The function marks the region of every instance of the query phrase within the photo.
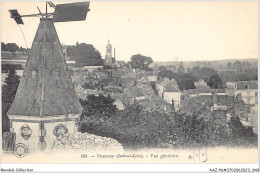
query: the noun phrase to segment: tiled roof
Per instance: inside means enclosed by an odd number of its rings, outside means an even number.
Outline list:
[[[258,82],[256,81],[238,81],[237,84],[237,90],[244,89],[248,89],[246,88],[251,89],[258,89]]]

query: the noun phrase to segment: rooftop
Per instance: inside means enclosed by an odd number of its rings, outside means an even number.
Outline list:
[[[258,82],[256,81],[238,81],[237,84],[237,88],[238,90],[243,89],[258,89]]]

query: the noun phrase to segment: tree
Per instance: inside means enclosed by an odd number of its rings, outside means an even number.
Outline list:
[[[6,114],[7,114],[7,112],[10,108],[12,103],[13,103],[15,97],[16,91],[17,91],[20,80],[20,76],[16,75],[14,69],[10,69],[10,71],[8,75],[5,80],[5,83],[2,88],[2,132],[8,132],[9,130],[9,119]]]
[[[178,73],[183,74],[181,73],[185,73],[185,70],[182,60],[178,68]]]
[[[238,72],[240,72],[240,69],[241,71],[243,66],[242,63],[239,61],[237,61],[233,63],[233,69],[234,69]]]
[[[206,67],[201,67],[203,68],[196,67],[196,68],[195,70],[195,66],[192,70],[192,73],[196,78],[201,79],[205,79],[203,80],[208,81],[210,77],[214,75],[218,75],[218,73],[213,69]]]
[[[200,68],[199,66],[195,66],[191,68],[191,72],[194,74],[199,72]]]
[[[97,135],[109,137],[115,139],[122,144],[123,144],[124,148],[135,148],[160,147],[164,143],[166,139],[167,129],[170,125],[170,117],[166,114],[160,112],[155,109],[154,111],[150,112],[145,111],[143,106],[136,101],[132,104],[128,105],[127,104],[125,110],[118,110],[109,117],[105,116],[102,118],[97,119],[95,115],[88,116],[80,121],[81,122],[80,129],[81,132],[85,132],[92,133]]]
[[[177,77],[175,78],[179,87],[180,90],[184,90],[195,89],[195,87],[194,82],[196,81],[196,77],[195,77],[192,75],[187,73],[181,74],[178,73]]]
[[[99,96],[92,95],[88,95],[86,100],[84,100],[80,99],[80,102],[83,108],[82,115],[80,116],[97,116],[101,115],[102,116],[106,116],[110,117],[116,110],[117,109],[115,105],[113,104],[115,100],[110,97],[110,95],[109,94],[106,98],[104,95],[100,94],[99,95]]]
[[[168,69],[164,66],[159,66],[158,69],[160,71],[164,71]]]
[[[221,79],[218,75],[214,75],[210,77],[207,83],[211,88],[215,88],[215,89],[219,88],[223,88],[223,84]]]
[[[148,67],[153,61],[151,57],[144,56],[140,54],[136,54],[138,55],[133,55],[131,58],[131,67],[135,69],[139,68],[141,70],[147,70],[150,68]]]
[[[177,72],[177,67],[174,65],[170,65],[166,66],[170,68],[168,69],[170,69],[174,72]]]
[[[78,44],[78,41],[76,45],[77,46],[69,46],[67,49],[67,55],[71,57],[71,59],[75,60],[77,65],[86,66],[102,66],[103,64],[103,60],[101,59],[101,55],[99,51],[94,48],[93,45],[84,43]]]
[[[170,70],[163,70],[165,71],[161,71],[158,73],[158,77],[161,78],[163,78],[168,77],[166,78],[172,79],[176,76],[175,73],[174,73]]]
[[[230,137],[230,143],[231,143],[236,146],[242,146],[240,145],[247,146],[257,146],[257,136],[253,131],[252,127],[250,126],[244,126],[241,122],[239,117],[237,116],[233,116],[232,118],[231,116],[230,122],[228,122],[229,127],[231,132]]]
[[[210,142],[210,138],[209,127],[207,122],[205,122],[203,118],[199,118],[197,114],[194,114],[190,116],[186,116],[185,114],[175,113],[173,122],[170,130],[170,135],[175,145],[174,147],[186,148],[203,147],[209,146]]]
[[[19,46],[18,48],[17,44],[13,43],[7,43],[6,46],[6,51],[15,52],[19,50]]]
[[[187,69],[187,73],[190,74],[191,72],[191,70],[189,66]]]
[[[230,62],[228,62],[227,67],[230,71],[232,68],[232,63]]]
[[[184,90],[193,89],[195,88],[194,82],[197,80],[196,77],[195,77],[191,74],[185,73],[181,74],[183,73],[174,73],[170,70],[167,70],[159,72],[158,77],[162,78],[167,77],[170,79],[175,79],[178,85],[180,90]]]

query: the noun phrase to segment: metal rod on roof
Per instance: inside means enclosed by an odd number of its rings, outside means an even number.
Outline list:
[[[38,6],[37,7],[39,12],[42,17],[44,17],[40,10]]]
[[[46,2],[46,13],[44,14],[47,14],[47,10],[48,6],[47,8],[48,4],[47,6],[47,0]],[[45,16],[46,18],[48,17],[46,16]]]
[[[15,16],[11,16],[11,18],[15,18],[24,17],[36,17],[40,15],[43,16],[50,16],[54,14],[55,13],[47,13],[43,14],[33,14],[27,15]]]

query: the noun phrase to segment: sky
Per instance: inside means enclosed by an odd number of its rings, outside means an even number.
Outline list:
[[[109,39],[112,45],[116,50],[116,60],[122,60],[129,61],[132,55],[139,54],[151,57],[155,61],[189,61],[212,60],[258,58],[258,2],[168,2],[90,2],[90,10],[85,21],[54,23],[61,43],[68,45],[75,45],[77,41],[83,43],[93,44],[99,51],[104,59],[106,45]],[[23,47],[27,47],[19,27],[14,20],[10,18],[9,9],[18,9],[19,14],[33,14],[38,13],[37,6],[44,12],[45,8],[45,2],[36,1],[32,2],[7,2],[1,2],[1,41],[5,43],[9,43],[13,42]],[[30,49],[39,23],[39,18],[31,17],[29,18],[23,18],[24,25],[20,25]],[[53,4],[60,4],[64,2],[57,1]]]

